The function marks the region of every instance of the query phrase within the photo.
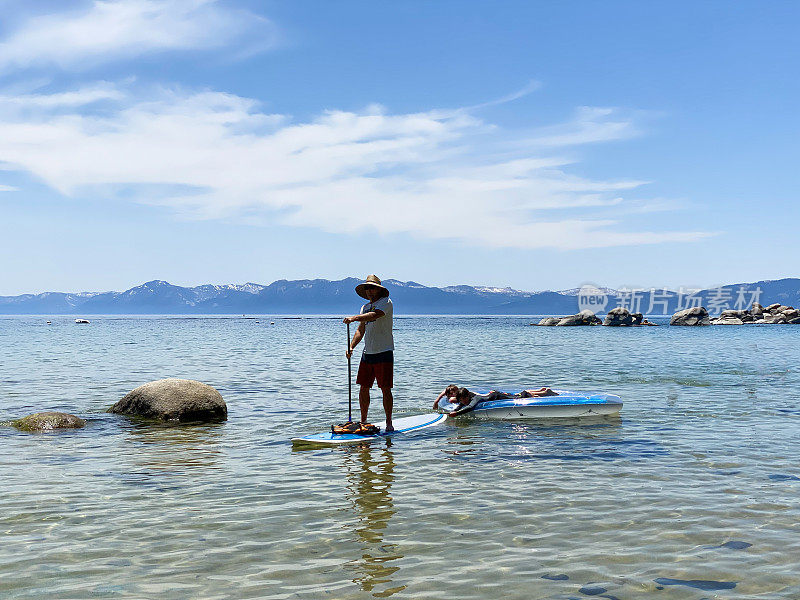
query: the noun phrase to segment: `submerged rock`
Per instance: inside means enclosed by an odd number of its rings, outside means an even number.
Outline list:
[[[48,431],[60,429],[71,429],[84,427],[86,423],[85,420],[71,414],[59,412],[44,412],[37,413],[12,421],[11,425],[22,431],[36,432],[39,431]]]
[[[703,307],[693,307],[676,312],[672,317],[670,321],[670,325],[683,326],[697,326],[710,325],[710,320],[707,310]]]
[[[133,390],[110,408],[109,412],[166,421],[189,422],[208,422],[223,421],[227,419],[227,406],[219,392],[209,385],[193,380],[170,378],[147,383]]]

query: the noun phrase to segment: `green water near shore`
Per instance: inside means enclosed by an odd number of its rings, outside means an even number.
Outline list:
[[[94,318],[89,326],[29,317],[0,319],[0,421],[43,410],[64,410],[88,419],[85,429],[37,435],[0,427],[0,596],[4,598],[520,598],[800,598],[800,474],[795,449],[800,441],[800,327],[640,328],[528,328],[529,318],[397,318],[396,411],[398,415],[426,412],[437,392],[451,381],[489,388],[539,385],[616,392],[626,401],[620,418],[586,422],[490,422],[465,419],[412,436],[355,447],[297,451],[287,442],[292,435],[323,429],[345,413],[347,396],[343,325],[332,319],[216,319]],[[229,421],[210,426],[166,427],[135,423],[103,411],[128,391],[145,381],[170,376],[194,378],[216,386],[229,403]],[[377,398],[371,416],[381,418]]]

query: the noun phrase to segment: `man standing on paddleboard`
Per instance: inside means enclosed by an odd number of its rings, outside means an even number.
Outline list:
[[[364,348],[359,367],[356,382],[359,386],[359,401],[362,423],[366,423],[370,401],[370,389],[375,381],[383,394],[383,404],[386,417],[386,431],[393,431],[392,420],[393,398],[392,394],[393,380],[393,354],[394,348],[392,328],[393,308],[388,289],[381,285],[381,280],[375,275],[369,275],[366,280],[355,288],[356,293],[369,301],[362,306],[360,314],[344,318],[343,323],[360,322],[353,336],[346,354],[349,360],[355,347],[364,339]]]

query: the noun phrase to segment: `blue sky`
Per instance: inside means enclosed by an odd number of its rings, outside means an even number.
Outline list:
[[[797,231],[798,62],[796,31],[800,9],[796,3],[488,2],[245,2],[205,0],[29,3],[0,1],[0,293],[124,289],[155,277],[183,285],[377,274],[434,285],[462,283],[507,286],[528,290],[571,288],[589,282],[612,286],[704,286],[800,275],[792,259],[800,253]]]

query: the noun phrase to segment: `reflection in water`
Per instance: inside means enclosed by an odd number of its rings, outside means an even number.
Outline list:
[[[472,450],[481,450],[487,438],[496,436],[518,443],[535,443],[550,440],[560,441],[591,442],[618,439],[622,421],[618,414],[609,416],[585,417],[578,419],[569,418],[509,421],[482,421],[475,419],[463,419],[455,423],[446,441],[449,448],[443,449],[446,454],[454,455],[468,453]]]
[[[223,424],[182,426],[151,423],[135,423],[133,427],[127,430],[128,436],[127,441],[132,447],[126,453],[132,463],[138,467],[144,467],[158,473],[187,473],[194,470],[204,472],[217,467],[221,453],[219,442],[222,431]]]
[[[394,457],[390,449],[391,440],[387,439],[385,447],[374,447],[368,444],[344,448],[345,456],[344,465],[347,477],[347,497],[351,502],[358,518],[358,524],[354,531],[362,545],[360,559],[351,562],[348,566],[356,572],[356,576],[353,580],[363,591],[373,592],[373,596],[381,598],[388,597],[403,589],[407,586],[387,587],[381,591],[372,591],[378,586],[391,583],[391,577],[399,568],[388,563],[402,557],[396,544],[383,543],[384,532],[391,518],[396,513],[390,493],[391,484],[394,480]]]
[[[622,458],[634,460],[666,455],[668,450],[649,436],[623,436],[622,420],[616,415],[579,420],[521,421],[472,422],[473,427],[457,427],[452,430],[442,451],[449,460],[469,460],[485,462],[511,461],[507,464],[516,464],[529,460],[553,459],[558,460],[612,460]],[[488,451],[485,441],[489,439],[505,439],[502,447]]]

